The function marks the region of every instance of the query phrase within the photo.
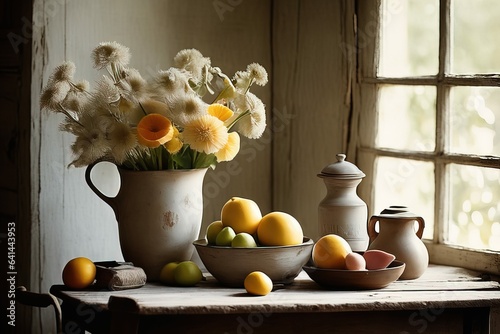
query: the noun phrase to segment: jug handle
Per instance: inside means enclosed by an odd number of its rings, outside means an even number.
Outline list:
[[[425,222],[423,218],[421,217],[416,217],[416,221],[418,222],[418,229],[416,233],[417,237],[421,239],[423,235],[423,233],[425,226]]]
[[[104,161],[102,160],[98,160],[87,166],[85,173],[85,178],[86,182],[90,188],[97,196],[111,207],[115,213],[115,215],[117,214],[115,197],[109,197],[103,194],[94,184],[91,179],[91,173],[92,169],[99,163]]]
[[[375,229],[375,225],[378,221],[379,217],[377,216],[373,216],[368,220],[367,230],[369,238],[369,243],[372,243],[378,235],[379,234]]]

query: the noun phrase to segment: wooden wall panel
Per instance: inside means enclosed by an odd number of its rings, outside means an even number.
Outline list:
[[[346,147],[344,141],[350,106],[346,98],[350,83],[342,52],[342,32],[345,28],[346,22],[353,19],[347,13],[342,1],[328,1],[324,0],[304,1],[274,0],[273,21],[273,107],[274,117],[273,148],[273,203],[274,209],[291,213],[302,223],[305,235],[317,238],[317,209],[326,192],[323,182],[317,175],[327,165],[336,161],[336,153],[345,153]]]
[[[299,220],[308,236],[317,238],[317,208],[326,191],[322,180],[316,176],[324,166],[335,161],[335,155],[347,150],[347,129],[349,120],[351,72],[346,60],[342,42],[353,22],[352,8],[343,1],[313,0],[306,1],[286,0],[222,1],[228,6],[216,8],[221,2],[198,0],[150,0],[138,2],[132,0],[56,2],[56,6],[46,10],[49,0],[35,0],[37,26],[34,43],[33,112],[33,156],[34,203],[32,275],[38,282],[33,290],[46,291],[51,284],[59,282],[62,265],[73,256],[84,255],[96,260],[120,258],[116,225],[111,209],[89,190],[84,182],[83,169],[65,168],[72,158],[69,149],[73,137],[58,132],[59,116],[39,114],[37,103],[41,88],[53,68],[67,58],[77,63],[76,77],[94,80],[99,76],[91,66],[90,52],[101,41],[117,41],[129,47],[132,53],[131,64],[145,74],[170,67],[174,56],[180,49],[196,47],[229,75],[253,62],[259,62],[269,70],[270,82],[267,87],[254,89],[267,106],[269,127],[260,140],[243,140],[241,153],[233,163],[224,163],[208,173],[205,180],[205,208],[202,234],[208,223],[219,218],[221,206],[233,195],[255,199],[264,213],[274,210],[289,212]],[[117,184],[113,169],[104,166],[96,176],[101,180],[105,191],[116,192]],[[47,321],[37,319],[34,327],[46,329]]]
[[[46,292],[52,284],[61,282],[61,271],[66,261],[77,256],[86,256],[94,260],[121,260],[116,222],[112,210],[85,185],[83,168],[66,168],[72,159],[69,148],[74,138],[57,130],[61,119],[59,115],[40,113],[38,103],[41,89],[54,67],[66,59],[74,61],[77,66],[75,77],[88,80],[92,83],[99,75],[91,66],[90,52],[101,41],[116,41],[129,47],[132,53],[131,64],[145,75],[173,66],[173,58],[180,49],[195,47],[231,76],[238,70],[244,70],[250,62],[259,62],[270,71],[271,59],[270,27],[271,23],[270,0],[234,2],[224,10],[217,10],[212,1],[153,0],[141,1],[65,1],[35,0],[34,15],[35,30],[32,95],[33,124],[32,165],[34,187],[32,257],[32,290]],[[205,185],[211,192],[205,194],[205,209],[202,235],[208,223],[219,218],[221,206],[232,196],[242,196],[257,200],[263,212],[271,211],[271,144],[269,135],[259,140],[243,141],[241,155],[230,165],[224,162],[206,175]],[[117,191],[117,177],[113,167],[103,166],[97,176],[102,182],[103,191]],[[51,332],[51,315],[37,313],[34,318],[33,331]],[[271,109],[271,84],[254,90]]]

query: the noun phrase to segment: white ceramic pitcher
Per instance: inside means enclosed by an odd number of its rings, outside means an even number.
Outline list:
[[[379,249],[395,255],[397,260],[404,262],[406,265],[405,270],[399,279],[415,279],[421,276],[428,266],[429,257],[427,249],[421,239],[425,226],[425,222],[423,218],[408,211],[406,207],[402,206],[392,206],[382,211],[379,215],[372,216],[368,223],[368,232],[370,239],[370,244],[368,249]],[[379,224],[379,233],[375,229],[377,221]],[[419,224],[415,232],[415,222]]]
[[[118,225],[120,245],[124,259],[143,269],[146,273],[148,281],[158,280],[161,269],[167,262],[190,260],[194,250],[193,242],[197,239],[200,232],[203,212],[203,197],[202,192],[203,180],[207,169],[144,171],[132,171],[118,168],[121,182],[118,194],[114,197],[109,197],[103,194],[94,184],[91,179],[91,171],[95,164],[87,166],[85,175],[88,186],[105,202],[114,210]]]

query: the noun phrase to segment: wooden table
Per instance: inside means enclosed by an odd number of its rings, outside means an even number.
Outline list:
[[[150,283],[141,288],[121,291],[67,291],[63,285],[54,285],[49,291],[62,300],[64,333],[78,333],[79,327],[95,333],[246,333],[302,333],[306,332],[323,333],[479,333],[500,333],[500,283],[461,268],[431,265],[422,277],[416,280],[394,282],[384,289],[364,291],[331,291],[322,289],[303,272],[296,279],[293,284],[275,290],[267,296],[259,297],[249,296],[244,289],[228,288],[219,285],[210,275],[196,287],[185,288],[171,287]]]

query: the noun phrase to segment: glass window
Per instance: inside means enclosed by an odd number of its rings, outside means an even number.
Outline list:
[[[447,236],[447,242],[468,247],[479,249],[487,249],[500,251],[500,170],[496,169],[451,164],[449,167],[450,171],[450,181],[451,186],[450,193],[450,205],[449,232]]]
[[[377,146],[404,150],[427,151],[433,151],[435,147],[436,104],[436,91],[435,87],[429,86],[413,86],[391,85],[384,85],[379,88],[378,109],[378,129],[376,143]]]
[[[434,217],[434,167],[432,163],[413,160],[384,157],[381,157],[376,160],[376,178],[374,184],[374,188],[376,192],[374,207],[377,213],[392,205],[399,205],[408,207],[410,211],[423,217],[425,221],[424,238],[432,239],[433,235]]]
[[[465,247],[478,250],[486,249],[500,251],[500,87],[500,44],[497,40],[500,33],[500,0],[381,0],[379,32],[374,68],[365,72],[377,74],[362,79],[362,89],[368,85],[377,91],[374,98],[377,114],[372,123],[362,121],[363,126],[375,126],[373,141],[360,147],[360,153],[373,162],[374,188],[370,193],[373,212],[377,213],[389,205],[404,205],[427,221],[423,236],[438,244]],[[365,103],[362,108],[370,108],[373,104]]]
[[[500,8],[500,1],[496,0],[453,0],[451,12],[452,26],[451,36],[452,46],[452,60],[451,65],[452,73],[463,74],[475,74],[496,73],[500,72],[500,62],[497,57],[500,53],[500,43],[498,43],[498,34],[500,31],[500,22],[499,18]]]
[[[494,155],[500,156],[500,88],[484,87],[455,87],[451,89],[450,134],[450,152],[467,154]]]
[[[386,77],[394,77],[428,75],[435,75],[438,71],[439,34],[435,33],[439,30],[439,2],[435,0],[409,0],[405,1],[383,0],[381,8],[381,30],[379,76]]]

